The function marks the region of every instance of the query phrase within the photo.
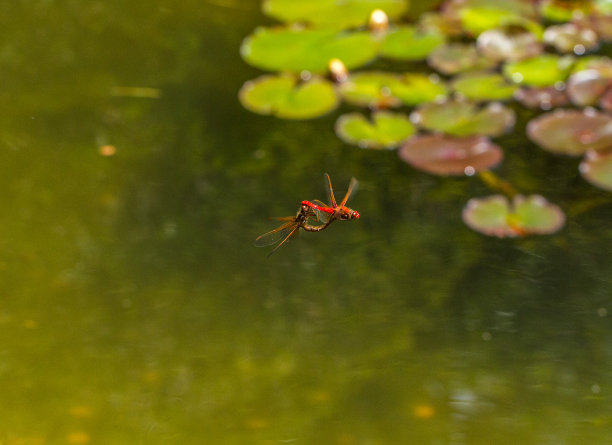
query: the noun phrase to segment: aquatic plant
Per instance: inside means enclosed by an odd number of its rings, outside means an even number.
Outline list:
[[[539,112],[526,126],[527,137],[549,153],[583,157],[579,171],[589,183],[612,192],[612,116],[606,113],[612,109],[612,59],[594,53],[612,38],[612,9],[607,1],[515,0],[445,0],[436,11],[423,14],[415,21],[404,20],[409,4],[403,0],[349,0],[345,2],[264,0],[263,12],[284,23],[269,27],[260,27],[244,40],[240,50],[245,61],[259,69],[276,72],[245,83],[239,94],[242,104],[253,112],[291,119],[314,118],[333,111],[342,101],[349,107],[370,109],[369,116],[356,111],[346,112],[337,118],[335,132],[344,142],[364,148],[397,148],[400,159],[420,170],[437,175],[461,175],[481,177],[486,185],[505,194],[469,202],[464,211],[464,222],[476,231],[497,236],[518,236],[553,233],[565,222],[562,211],[539,195],[522,197],[515,186],[489,172],[504,159],[503,147],[491,140],[513,131],[516,119],[515,112],[521,106]],[[490,227],[478,215],[497,221]],[[571,109],[554,110],[563,105]],[[534,111],[520,115],[533,116]]]

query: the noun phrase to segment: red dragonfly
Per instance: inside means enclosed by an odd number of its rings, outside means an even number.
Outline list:
[[[271,245],[281,240],[276,247],[267,255],[270,256],[283,245],[298,235],[300,228],[310,232],[318,232],[323,230],[329,226],[335,219],[344,220],[359,219],[359,213],[345,206],[348,199],[357,186],[357,180],[352,178],[347,192],[340,205],[337,205],[333,192],[331,181],[328,174],[326,172],[327,186],[331,204],[329,206],[318,200],[308,201],[302,201],[300,209],[295,217],[287,217],[275,218],[286,222],[277,228],[258,237],[255,241],[255,245],[259,247]],[[323,223],[318,225],[312,225],[316,221]]]
[[[335,220],[347,220],[358,219],[360,216],[357,211],[349,208],[345,205],[351,195],[356,189],[358,182],[354,177],[351,180],[347,191],[341,203],[338,205],[335,199],[331,182],[329,175],[325,172],[326,185],[329,195],[330,204],[328,205],[318,200],[308,201],[302,201],[302,206],[308,206],[314,211],[319,221],[324,223],[321,230],[327,227]]]
[[[275,219],[286,222],[277,228],[259,236],[255,241],[255,246],[260,247],[271,245],[281,240],[279,244],[268,254],[268,257],[274,253],[283,245],[298,235],[300,227],[306,231],[315,232],[323,230],[327,225],[313,225],[308,221],[317,219],[317,214],[314,209],[306,205],[302,204],[298,212],[295,217],[280,217]]]

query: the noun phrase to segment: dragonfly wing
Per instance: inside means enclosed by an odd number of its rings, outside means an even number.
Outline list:
[[[357,179],[353,177],[350,182],[348,189],[340,205],[342,207],[345,205],[349,198],[351,194],[355,192],[356,191],[358,187],[358,183]]]
[[[325,223],[330,219],[331,215],[331,213],[323,211],[317,209],[313,209],[313,210],[318,221]],[[330,207],[326,204],[318,200],[313,200],[313,203],[320,207],[326,208]]]
[[[296,224],[291,229],[284,239],[267,255],[269,257],[277,251],[280,247],[294,238],[299,234],[299,230],[300,226]]]
[[[298,226],[295,223],[294,218],[288,218],[291,220],[277,228],[257,237],[253,244],[258,247],[262,247],[270,245],[275,243],[284,238],[291,232],[293,228]],[[278,219],[285,220],[280,218]]]
[[[329,175],[325,172],[324,176],[326,180],[325,182],[328,193],[330,200],[330,206],[334,208],[338,206],[335,199],[331,182]]]

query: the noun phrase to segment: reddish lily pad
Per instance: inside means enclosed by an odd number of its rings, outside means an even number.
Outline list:
[[[497,102],[493,102],[481,107],[472,102],[456,100],[448,100],[440,102],[424,104],[412,113],[411,118],[413,122],[423,128],[433,131],[442,132],[457,136],[479,135],[498,136],[502,134],[514,125],[515,119],[514,111]]]
[[[446,94],[446,87],[437,76],[420,74],[409,74],[401,75],[383,72],[373,71],[369,72],[361,72],[350,75],[347,80],[340,85],[340,93],[347,102],[361,106],[368,106],[374,108],[381,108],[396,107],[402,105],[413,105],[434,100]]]
[[[339,117],[336,123],[336,133],[345,142],[356,145],[362,148],[393,148],[413,134],[415,130],[407,115],[399,113],[394,113],[386,111],[377,111],[372,114],[372,120],[368,121],[366,117],[359,113],[353,113],[345,114]]]
[[[486,30],[477,37],[477,47],[480,53],[494,60],[503,60],[516,61],[535,56],[542,52],[543,46],[534,33],[522,28],[499,28]]]
[[[587,69],[573,73],[567,83],[567,93],[572,102],[576,105],[583,106],[595,105],[608,89],[612,88],[612,73],[606,73],[601,70],[595,69]]]
[[[301,83],[295,77],[288,75],[277,76],[265,75],[254,80],[246,82],[242,87],[239,93],[239,99],[243,106],[251,111],[261,114],[271,114],[281,118],[290,119],[306,119],[320,116],[334,109],[338,103],[338,98],[333,84],[325,79],[317,78]]]
[[[575,156],[580,155],[589,150],[604,150],[612,147],[612,117],[607,114],[599,113],[593,110],[580,111],[576,110],[557,110],[544,114],[530,121],[527,127],[527,136],[534,142],[546,150],[555,153]]]
[[[244,40],[241,47],[241,54],[244,60],[254,66],[265,70],[298,72],[305,71],[323,73],[328,70],[329,62],[334,58],[342,60],[346,67],[350,69],[358,67],[375,58],[378,51],[378,42],[369,32],[363,31],[352,32],[329,29],[309,29],[297,27],[282,27],[268,28],[260,27],[251,35]]]
[[[376,9],[382,9],[390,19],[397,19],[406,11],[408,1],[404,0],[348,0],[340,1],[318,0],[299,1],[291,0],[265,0],[263,4],[263,12],[284,22],[304,22],[320,26],[342,28],[354,27],[366,24],[371,12]]]
[[[569,102],[565,89],[553,87],[522,87],[515,92],[514,96],[516,100],[525,106],[532,109],[550,110],[557,107],[565,105]]]
[[[380,54],[385,57],[401,60],[422,60],[426,58],[433,49],[445,42],[446,38],[441,32],[433,30],[420,30],[413,26],[402,26],[392,30],[387,33],[381,46]]]
[[[476,136],[461,138],[437,134],[438,135],[421,135],[413,137],[406,141],[398,151],[399,158],[416,168],[433,174],[446,176],[451,175],[472,175],[479,171],[486,170],[500,163],[503,158],[503,152],[500,147],[492,143],[488,138],[481,136]]]
[[[474,198],[469,200],[463,211],[462,217],[467,226],[474,230],[489,236],[506,237],[513,237],[534,234],[542,235],[555,233],[563,227],[565,220],[565,215],[559,207],[550,203],[543,197],[539,195],[533,195],[529,196],[517,195],[513,198],[512,203],[503,195],[495,195],[484,198]]]
[[[548,27],[544,33],[543,38],[544,42],[554,47],[557,51],[565,53],[574,53],[577,55],[582,55],[587,51],[597,48],[599,44],[598,36],[592,29],[585,26],[580,26],[574,23],[567,23],[560,25],[555,25]]]
[[[496,73],[486,72],[471,72],[457,75],[451,84],[456,92],[469,99],[476,101],[505,100],[511,98],[516,90],[518,86],[508,83],[502,75]]]
[[[579,167],[580,172],[584,178],[594,185],[605,190],[612,192],[612,151],[602,153],[594,151],[588,151],[585,156]]]
[[[504,75],[515,83],[541,87],[546,86],[552,86],[566,79],[572,67],[574,59],[568,55],[563,57],[550,54],[542,54],[542,55],[517,62],[506,63],[503,68]]]
[[[494,67],[496,62],[479,54],[474,44],[470,44],[453,43],[439,46],[429,54],[427,61],[431,67],[444,74],[454,74],[465,71],[472,70],[486,69]]]

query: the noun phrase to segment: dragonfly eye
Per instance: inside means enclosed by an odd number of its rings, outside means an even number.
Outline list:
[[[360,216],[358,212],[357,211],[353,211],[352,213],[352,217],[355,219],[358,219]]]

